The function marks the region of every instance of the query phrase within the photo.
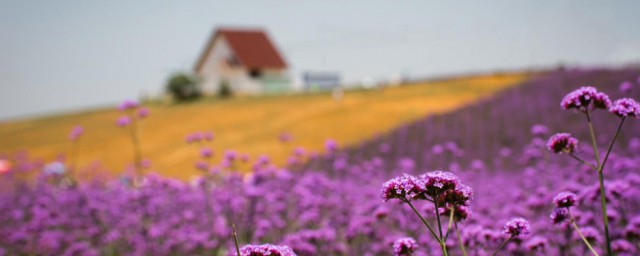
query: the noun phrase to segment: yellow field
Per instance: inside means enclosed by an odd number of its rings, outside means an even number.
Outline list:
[[[253,159],[262,154],[269,155],[276,164],[283,164],[293,148],[300,146],[312,151],[321,152],[325,139],[334,138],[341,146],[350,145],[397,127],[401,124],[424,117],[429,114],[447,112],[527,79],[527,74],[507,74],[505,75],[479,76],[424,83],[369,91],[347,91],[341,101],[334,101],[329,93],[249,98],[242,98],[227,100],[205,99],[194,103],[178,105],[148,105],[151,114],[142,124],[142,149],[144,158],[152,161],[154,170],[163,175],[186,179],[198,174],[193,164],[198,158],[199,147],[184,143],[185,136],[195,131],[214,131],[216,140],[211,144],[215,154],[214,161],[218,162],[226,148],[250,155]],[[25,149],[31,156],[52,162],[57,155],[69,153],[71,145],[67,137],[71,129],[76,125],[85,127],[85,133],[80,142],[78,163],[80,167],[99,161],[103,166],[115,173],[121,172],[132,160],[132,147],[125,131],[115,125],[115,120],[122,114],[114,109],[102,110],[30,120],[0,123],[0,153],[11,153]],[[280,144],[278,137],[283,131],[291,134],[294,139],[289,145]]]

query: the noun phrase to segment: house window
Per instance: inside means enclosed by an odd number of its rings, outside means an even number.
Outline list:
[[[253,78],[260,78],[262,74],[262,72],[258,69],[251,69],[249,72],[250,77]]]

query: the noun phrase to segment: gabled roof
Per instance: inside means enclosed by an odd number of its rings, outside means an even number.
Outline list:
[[[243,29],[221,28],[216,31],[211,38],[200,57],[195,67],[195,71],[198,71],[204,63],[207,57],[210,53],[217,39],[222,36],[226,41],[234,54],[240,65],[250,69],[257,68],[285,68],[288,66],[278,51],[265,32],[259,29]]]

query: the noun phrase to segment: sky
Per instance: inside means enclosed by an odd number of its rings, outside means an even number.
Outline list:
[[[138,1],[0,1],[0,121],[77,111],[89,108],[112,106],[125,99],[138,99],[142,94],[160,95],[168,77],[175,72],[190,72],[215,28],[221,26],[259,27],[267,30],[291,67],[290,76],[298,82],[303,71],[321,71],[338,72],[345,83],[356,83],[365,79],[390,79],[400,76],[425,77],[528,68],[553,67],[559,64],[587,66],[602,65],[621,65],[632,62],[640,63],[640,1],[502,1],[329,1],[276,0],[212,1],[168,1],[160,0]]]

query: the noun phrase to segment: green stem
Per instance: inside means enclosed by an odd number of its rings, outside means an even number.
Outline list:
[[[442,241],[438,237],[434,231],[430,226],[428,223],[416,209],[411,202],[407,200],[408,201],[405,201],[418,216],[424,224],[428,229],[432,235],[438,242],[438,243],[442,244]]]
[[[233,231],[233,235],[235,247],[236,248],[237,256],[239,256],[241,255],[240,252],[238,241],[236,229],[235,224],[232,224]]]
[[[500,251],[507,243],[513,239],[513,236],[510,237],[506,240],[496,249],[492,255],[493,256],[497,255],[498,251]]]
[[[582,159],[577,156],[575,156],[575,155],[571,153],[567,155],[569,155],[569,156],[583,164],[588,166],[594,170],[597,170],[598,168],[598,167],[590,163],[589,163]]]
[[[452,228],[453,220],[454,215],[455,207],[451,207],[450,210],[449,221],[446,232],[444,237],[444,241],[447,241],[449,235]]]
[[[441,224],[440,216],[438,202],[437,204],[438,198],[436,197],[435,196],[434,201],[435,209],[437,222],[438,226],[439,236],[441,240],[443,239],[443,235],[442,231]]]
[[[610,142],[609,146],[602,163],[600,167],[601,170],[603,170],[606,163],[608,159],[613,146],[621,130],[623,124],[626,118],[627,117],[622,117],[622,119],[611,142]]]
[[[596,160],[597,167],[598,166],[600,166],[600,162],[599,151],[597,147],[597,143],[594,130],[589,113],[589,112],[587,109],[586,115],[590,132],[590,136],[594,153]]]
[[[593,148],[595,155],[598,168],[598,175],[599,181],[601,202],[602,214],[603,221],[606,241],[607,255],[612,255],[611,242],[609,232],[608,217],[607,212],[605,191],[603,171],[603,164],[601,164],[599,156],[599,152],[597,147],[597,143],[595,138],[595,134],[591,120],[590,121],[589,111],[587,111],[586,114],[589,126],[592,143]],[[614,141],[617,136],[624,121],[623,119],[609,148],[609,152],[607,152],[607,159]]]
[[[594,249],[588,241],[584,236],[579,228],[575,222],[575,220],[574,219],[569,210],[570,221],[574,228],[577,232],[585,244],[592,253],[593,255],[598,256],[600,255],[594,250]]]
[[[138,134],[138,130],[136,124],[136,120],[134,115],[129,115],[131,120],[130,129],[129,128],[132,141],[134,153],[134,171],[136,178],[134,178],[134,182],[137,179],[142,179],[143,174],[142,165],[142,157],[140,145],[140,142]]]
[[[463,256],[467,256],[466,250],[464,244],[464,243],[460,235],[460,234],[457,223],[455,223],[455,228],[457,239],[458,239],[460,244],[460,248],[462,252]]]

